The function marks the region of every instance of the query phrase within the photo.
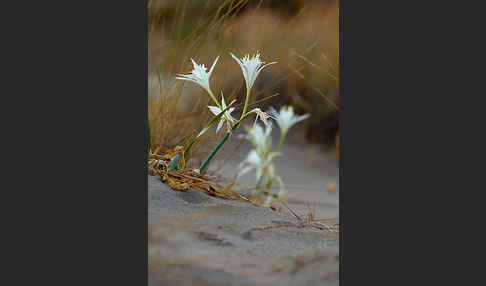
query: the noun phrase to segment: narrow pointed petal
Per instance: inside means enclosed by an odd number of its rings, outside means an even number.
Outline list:
[[[215,115],[220,115],[218,114],[222,112],[221,111],[218,107],[214,106],[208,106],[209,110]]]
[[[219,55],[215,60],[211,68],[210,69],[209,74],[211,75],[212,72],[219,58]]]
[[[242,71],[245,81],[247,88],[249,85],[249,77],[247,69],[246,69],[245,65],[241,60],[231,53],[230,53],[232,57],[236,60],[240,67]]]
[[[220,120],[217,127],[216,132],[217,133],[221,128],[224,122],[224,120]]]
[[[279,62],[271,62],[269,63],[268,63],[262,66],[258,69],[258,73],[266,67],[270,65],[278,63]]]
[[[254,77],[254,81],[255,81],[261,71],[266,67],[273,64],[275,64],[278,62],[272,62],[267,64],[266,64],[259,68],[258,69],[255,73]]]
[[[254,168],[250,166],[245,166],[247,167],[244,167],[238,172],[237,177],[238,178],[244,174],[252,170]]]
[[[298,116],[296,119],[295,123],[297,123],[306,119],[311,115],[309,114],[303,114],[305,115]]]
[[[226,105],[223,94],[221,91],[221,99],[222,97],[221,104],[223,109],[226,109]]]

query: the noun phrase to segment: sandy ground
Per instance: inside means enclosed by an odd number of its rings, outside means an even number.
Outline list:
[[[269,209],[256,207],[245,202],[225,200],[211,197],[193,190],[183,192],[173,191],[156,177],[148,176],[149,263],[149,285],[338,285],[339,262],[337,258],[338,250],[338,242],[333,235],[307,227],[302,228],[290,227],[261,230],[254,229],[296,221],[288,212],[277,212]],[[277,172],[284,180],[288,194],[288,206],[301,216],[308,212],[307,201],[314,207],[317,218],[337,218],[339,213],[338,193],[328,186],[337,183],[338,171],[334,153],[327,152],[316,146],[299,144],[295,142],[284,145],[283,156],[276,161]],[[240,147],[238,154],[226,160],[239,141],[235,139],[231,146],[225,146],[209,171],[217,169],[222,181],[231,181],[237,173],[236,165],[246,156],[249,145],[245,143]],[[250,173],[239,178],[234,189],[243,194],[255,183],[254,174]]]

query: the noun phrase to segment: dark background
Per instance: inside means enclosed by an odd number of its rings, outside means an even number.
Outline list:
[[[5,61],[4,100],[5,145],[2,210],[5,268],[2,275],[6,285],[27,285],[47,282],[51,285],[145,285],[147,276],[146,152],[147,80],[148,75],[147,4],[142,1],[82,1],[69,8],[63,3],[32,3],[26,8],[24,1],[2,10],[10,18],[4,36]],[[468,151],[478,144],[473,117],[481,112],[477,104],[468,104],[458,116],[450,116],[450,111],[464,105],[456,96],[460,93],[477,95],[472,84],[457,70],[468,70],[462,63],[477,62],[465,51],[460,49],[467,31],[481,25],[468,25],[480,16],[475,9],[455,3],[428,6],[423,2],[346,2],[340,4],[340,163],[341,241],[341,285],[406,285],[437,284],[439,279],[457,285],[471,285],[481,279],[467,254],[478,253],[471,241],[480,236],[462,233],[463,228],[472,231],[482,201],[458,193],[464,190],[480,190],[481,182],[473,180],[467,159],[477,162],[481,154]],[[451,21],[450,15],[463,16],[463,20]],[[468,59],[456,60],[456,55],[464,55]],[[13,105],[13,116],[5,117]],[[450,212],[451,205],[461,211]]]

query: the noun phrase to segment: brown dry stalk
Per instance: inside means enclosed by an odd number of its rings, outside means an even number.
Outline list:
[[[220,198],[244,201],[260,206],[258,202],[249,199],[235,192],[232,188],[235,183],[233,183],[225,187],[213,181],[209,177],[200,174],[199,170],[195,169],[193,170],[185,169],[183,156],[179,161],[178,171],[170,171],[168,167],[171,158],[178,154],[184,155],[184,146],[178,146],[173,149],[169,150],[164,154],[160,155],[150,152],[148,167],[150,175],[159,175],[162,181],[167,183],[173,189],[177,191],[184,191],[192,188],[211,196]]]
[[[326,231],[326,233],[307,231],[293,230],[289,230],[289,231],[302,234],[327,235],[325,236],[333,235],[337,235],[339,232],[339,222],[334,223],[336,224],[331,225],[320,223],[326,221],[338,220],[337,218],[323,219],[315,219],[315,210],[310,208],[308,204],[309,211],[306,216],[302,218],[289,208],[286,204],[282,202],[282,203],[291,213],[296,219],[296,222],[289,223],[256,228],[252,230],[259,230],[259,231],[284,227],[311,227],[319,230]],[[339,239],[336,237],[332,239]]]

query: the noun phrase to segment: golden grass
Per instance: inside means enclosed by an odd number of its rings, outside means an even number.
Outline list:
[[[206,1],[172,0],[149,0],[149,113],[153,146],[166,150],[185,143],[206,124],[210,117],[206,105],[212,105],[208,95],[193,84],[174,80],[175,74],[188,73],[192,68],[190,57],[209,66],[216,56],[221,56],[211,79],[211,86],[217,96],[223,91],[227,102],[236,99],[236,106],[244,101],[245,89],[241,70],[229,55],[230,51],[239,56],[248,53],[261,52],[264,61],[278,61],[278,64],[264,70],[257,81],[251,95],[250,104],[278,93],[279,95],[257,105],[265,110],[270,104],[278,109],[281,104],[292,104],[298,113],[312,113],[311,118],[302,124],[307,130],[315,130],[307,133],[309,139],[333,142],[336,128],[339,102],[338,97],[339,68],[338,37],[338,1],[332,1],[327,4],[316,4],[311,1],[290,1],[294,13],[285,12],[271,1],[224,0]],[[198,165],[223,135],[209,130],[191,150],[189,163]]]
[[[192,100],[188,105],[188,101],[184,99],[179,89],[175,88],[163,90],[160,95],[152,96],[148,98],[149,118],[151,130],[151,142],[152,150],[162,150],[166,151],[179,145],[186,145],[189,140],[196,136],[211,118],[206,106],[211,103],[208,96],[200,95],[198,99]],[[224,134],[221,132],[217,135],[214,130],[210,130],[201,136],[191,149],[188,158],[194,158],[189,161],[190,165],[198,166],[202,163],[202,159],[211,151],[211,143],[218,141]]]

